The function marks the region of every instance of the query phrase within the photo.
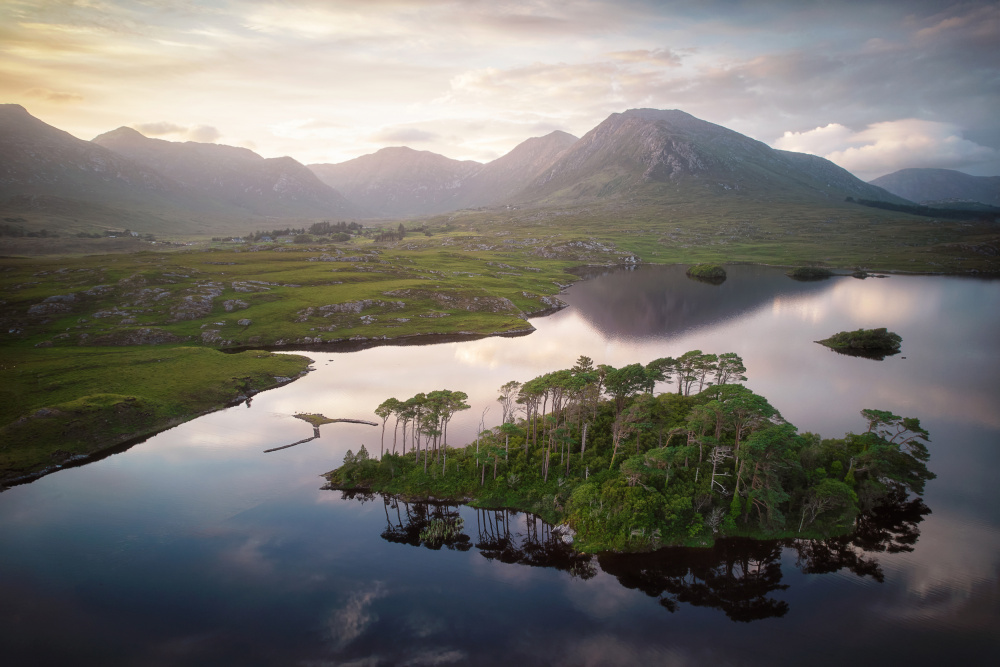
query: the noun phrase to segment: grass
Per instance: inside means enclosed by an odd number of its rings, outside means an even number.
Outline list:
[[[280,377],[293,378],[304,371],[310,360],[300,356],[257,351],[229,354],[206,348],[171,346],[146,346],[123,348],[84,348],[53,350],[21,350],[15,355],[4,354],[0,373],[0,482],[38,473],[69,458],[90,455],[130,439],[148,435],[278,384]]]

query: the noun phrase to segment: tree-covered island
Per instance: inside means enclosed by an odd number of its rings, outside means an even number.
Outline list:
[[[762,538],[809,537],[821,538],[850,532],[859,513],[901,502],[910,494],[921,495],[925,482],[935,476],[926,468],[928,434],[917,420],[878,410],[861,410],[867,429],[834,440],[799,432],[764,398],[743,386],[745,367],[737,354],[705,354],[696,349],[679,357],[614,368],[581,356],[573,368],[548,373],[523,383],[514,380],[500,387],[501,424],[481,430],[475,441],[459,449],[447,446],[447,427],[456,412],[469,408],[464,392],[439,390],[401,400],[390,398],[375,409],[383,421],[379,456],[348,451],[341,467],[326,474],[331,489],[375,491],[415,499],[461,500],[480,507],[507,508],[535,513],[552,524],[566,524],[576,531],[576,548],[587,551],[646,551],[669,545],[710,545],[716,537],[739,536]],[[658,387],[672,383],[671,391],[657,392]]]

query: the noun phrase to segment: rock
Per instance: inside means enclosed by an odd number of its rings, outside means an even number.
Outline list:
[[[191,295],[183,297],[181,303],[172,307],[171,312],[174,321],[189,320],[197,319],[209,315],[212,309],[213,303],[213,297],[210,295]]]
[[[242,319],[238,320],[237,324],[240,326],[250,326],[252,322],[252,320],[248,319],[244,318],[246,319]]]
[[[248,308],[250,304],[245,301],[238,299],[228,300],[224,301],[223,306],[226,312],[232,312],[233,310],[242,309]]]
[[[28,315],[47,315],[65,313],[69,312],[72,309],[65,303],[58,302],[46,303],[45,302],[33,305],[28,309]]]
[[[162,329],[152,327],[132,330],[122,330],[109,334],[91,338],[86,334],[81,334],[78,341],[80,345],[118,346],[149,345],[184,341],[186,337],[180,337]]]

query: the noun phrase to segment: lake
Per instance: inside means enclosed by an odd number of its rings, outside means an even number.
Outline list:
[[[307,351],[317,369],[293,383],[167,431],[121,453],[0,492],[0,658],[4,665],[81,664],[110,665],[685,665],[1000,664],[1000,281],[917,275],[797,283],[771,267],[733,266],[725,283],[716,287],[686,279],[683,266],[595,272],[563,295],[570,308],[533,320],[534,334],[425,345],[383,346],[349,352]],[[866,427],[858,411],[869,406],[919,418],[931,435],[929,468],[937,474],[919,501],[865,524],[856,536],[820,542],[721,541],[714,549],[666,549],[648,555],[577,555],[543,523],[523,514],[404,503],[325,490],[320,474],[340,465],[347,449],[379,451],[380,428],[354,424],[325,424],[318,439],[268,454],[264,450],[309,438],[313,427],[291,415],[302,412],[376,421],[372,410],[385,399],[445,388],[467,392],[472,408],[454,417],[448,441],[463,444],[501,419],[496,390],[504,383],[571,366],[582,353],[614,367],[692,351],[739,353],[747,366],[748,384],[801,430],[834,437]],[[881,361],[843,356],[813,342],[839,331],[885,326],[903,336],[902,353]],[[468,538],[438,550],[415,545],[422,521],[442,513],[461,514]]]

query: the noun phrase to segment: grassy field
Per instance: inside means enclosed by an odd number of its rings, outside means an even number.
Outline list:
[[[302,356],[253,351],[230,354],[207,348],[172,346],[146,346],[142,347],[21,350],[14,354],[4,354],[0,371],[0,484],[43,472],[55,466],[141,436],[145,436],[295,378],[306,370],[310,360]]]
[[[322,345],[340,341],[367,341],[433,334],[497,334],[531,331],[526,315],[560,306],[554,294],[577,278],[565,271],[586,264],[744,262],[884,271],[975,274],[1000,273],[1000,232],[995,224],[940,221],[840,202],[821,207],[735,198],[708,205],[702,200],[663,202],[623,200],[576,208],[467,210],[419,222],[426,232],[412,232],[400,241],[377,242],[371,234],[337,243],[316,239],[314,243],[228,243],[176,238],[192,245],[155,245],[124,239],[0,239],[0,380],[1,476],[41,470],[62,456],[96,450],[223,404],[240,394],[244,377],[255,390],[275,385],[274,376],[295,376],[307,362],[282,356],[223,355],[216,349]],[[87,424],[77,444],[64,444],[73,424]],[[164,368],[172,382],[161,386]]]

